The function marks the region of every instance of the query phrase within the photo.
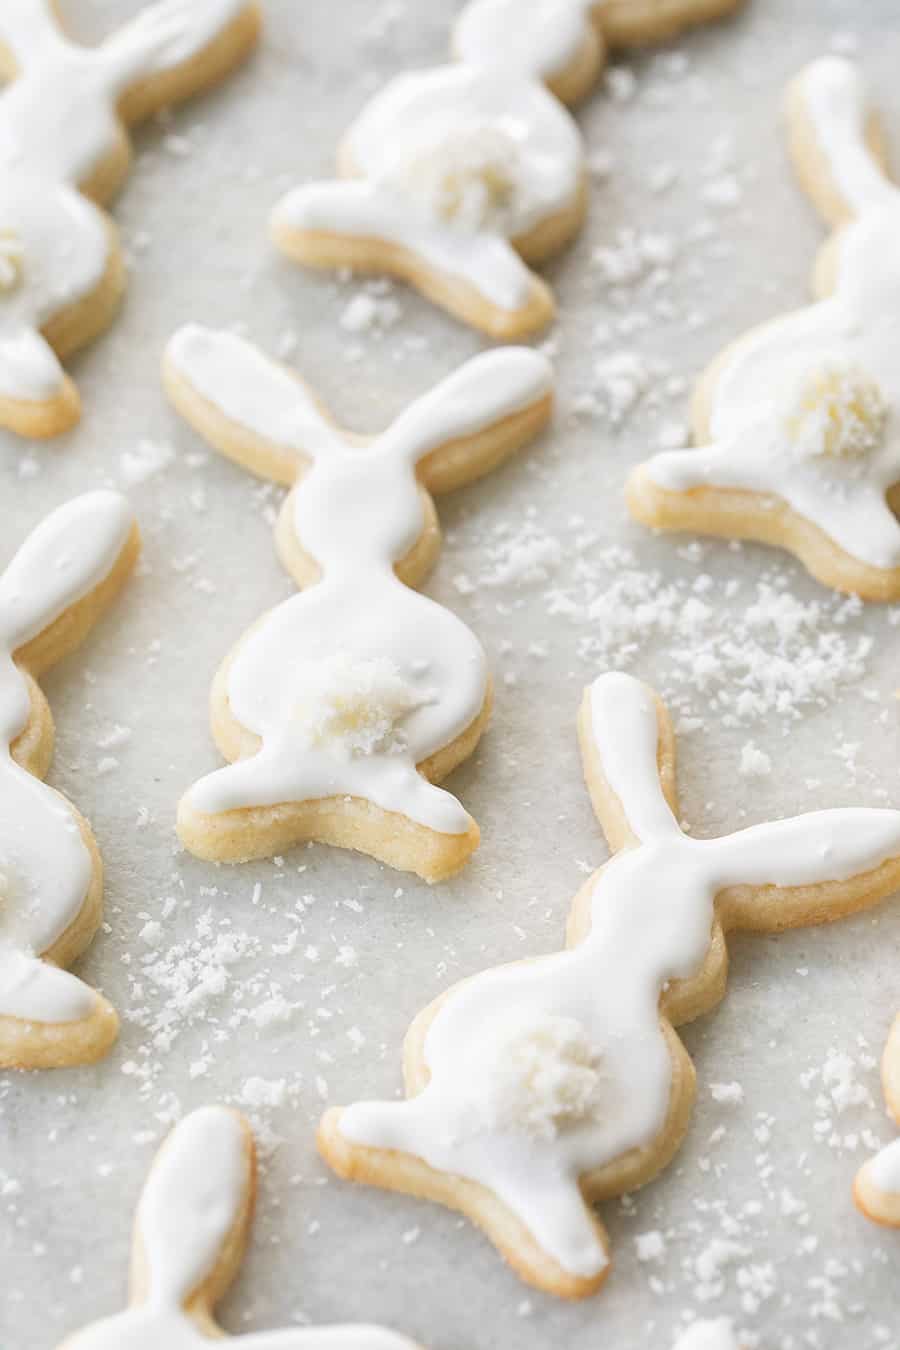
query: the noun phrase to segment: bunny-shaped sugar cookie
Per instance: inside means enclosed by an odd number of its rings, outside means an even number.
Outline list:
[[[66,798],[40,781],[49,767],[53,746],[53,720],[36,678],[77,646],[119,591],[136,559],[139,547],[137,529],[126,501],[116,493],[103,491],[83,495],[56,510],[35,529],[0,576],[0,1067],[43,1068],[92,1062],[106,1052],[117,1035],[118,1020],[109,1003],[63,967],[70,965],[91,942],[102,915],[102,865],[89,825]]]
[[[802,183],[826,219],[840,228],[819,254],[815,276],[818,303],[753,330],[720,355],[699,382],[692,420],[699,449],[660,453],[639,467],[628,480],[627,499],[630,512],[647,526],[756,540],[788,549],[824,584],[874,600],[900,599],[900,526],[892,508],[900,505],[900,365],[896,359],[897,315],[900,310],[900,191],[885,176],[880,127],[856,67],[839,57],[828,57],[810,64],[792,83],[788,103],[792,153]]]
[[[81,408],[76,387],[61,367],[61,359],[89,342],[109,325],[125,284],[124,267],[113,223],[98,204],[111,200],[129,169],[130,150],[125,127],[220,80],[250,51],[260,26],[257,0],[157,0],[97,48],[78,47],[63,36],[52,0],[2,0],[0,7],[0,77],[12,81],[0,95],[0,426],[29,437],[55,436],[78,420]]]
[[[867,1217],[884,1226],[900,1228],[900,1139],[896,1139],[864,1164],[857,1174],[854,1185],[854,1198],[858,1207]],[[900,1127],[900,1013],[892,1026],[882,1059],[881,1070],[883,1091],[888,1110],[895,1123]]]
[[[435,785],[473,751],[488,720],[491,693],[485,655],[475,635],[452,613],[416,591],[435,561],[441,540],[431,493],[451,490],[484,474],[541,429],[552,410],[552,373],[546,358],[528,349],[504,348],[476,357],[404,412],[385,432],[366,443],[333,425],[298,378],[234,335],[190,326],[175,334],[166,353],[164,375],[170,398],[185,418],[215,447],[257,473],[294,486],[283,507],[276,536],[282,562],[304,591],[271,610],[245,635],[217,675],[212,694],[212,734],[231,765],[194,784],[179,804],[178,829],[183,843],[201,857],[230,861],[272,855],[306,838],[354,848],[434,882],[460,869],[478,843],[478,827],[456,799]]]
[[[557,97],[567,104],[581,99],[592,87],[603,68],[609,50],[665,40],[685,28],[718,18],[740,7],[744,0],[470,0],[461,13],[454,30],[453,49],[457,58],[468,63],[521,71],[541,79]]]
[[[742,0],[477,0],[463,11],[455,34],[456,63],[397,76],[365,106],[345,135],[338,152],[338,180],[306,184],[288,193],[274,208],[271,225],[274,242],[292,259],[307,266],[382,271],[403,279],[452,314],[495,338],[513,339],[543,328],[555,314],[552,291],[530,268],[560,250],[580,228],[586,205],[583,143],[578,127],[561,102],[584,94],[602,64],[602,33],[617,41],[643,40],[735,8]]]
[[[319,1130],[320,1151],[339,1175],[438,1201],[470,1215],[525,1280],[546,1291],[571,1299],[593,1293],[610,1268],[606,1233],[588,1205],[640,1187],[670,1162],[687,1128],[694,1095],[694,1068],[673,1027],[710,1010],[724,994],[728,966],[724,933],[733,927],[767,932],[834,919],[875,902],[900,885],[900,811],[855,809],[824,811],[749,828],[718,839],[691,839],[678,825],[673,732],[666,711],[648,688],[627,674],[604,674],[586,691],[580,717],[581,746],[591,799],[615,856],[588,880],[572,904],[566,952],[479,973],[449,990],[415,1018],[404,1044],[407,1101],[364,1102],[326,1113]]]
[[[213,1319],[213,1310],[233,1281],[243,1257],[252,1218],[256,1187],[254,1142],[248,1124],[238,1113],[215,1105],[194,1111],[173,1129],[152,1166],[137,1210],[133,1248],[130,1307],[124,1312],[89,1327],[66,1340],[59,1350],[205,1350],[224,1335]],[[345,1325],[321,1328],[300,1328],[243,1335],[233,1339],[234,1350],[418,1350],[411,1340],[377,1326]]]

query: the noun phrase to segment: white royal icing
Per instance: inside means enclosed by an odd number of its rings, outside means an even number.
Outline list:
[[[301,383],[238,336],[189,325],[170,341],[167,360],[194,391],[246,430],[295,453],[299,477],[292,505],[295,538],[320,567],[320,581],[267,613],[240,645],[227,673],[227,700],[236,722],[262,739],[260,751],[203,779],[188,792],[191,805],[207,813],[341,795],[359,796],[444,834],[466,833],[471,819],[455,797],[423,779],[415,767],[469,728],[484,704],[488,678],[485,655],[475,635],[451,612],[400,582],[393,569],[419,538],[424,519],[415,466],[428,452],[461,436],[474,434],[535,403],[550,391],[552,375],[547,359],[525,348],[503,348],[478,356],[404,412],[389,429],[364,446],[327,421]]]
[[[438,1170],[470,1178],[493,1191],[531,1232],[543,1250],[573,1275],[589,1277],[601,1272],[607,1260],[578,1185],[579,1177],[659,1138],[671,1103],[672,1063],[659,1021],[659,996],[670,981],[697,975],[709,948],[716,893],[731,885],[789,887],[845,879],[870,871],[900,852],[900,812],[885,810],[831,810],[757,826],[718,839],[697,840],[684,836],[662,793],[657,770],[657,712],[651,692],[630,676],[610,673],[597,679],[591,690],[592,731],[607,784],[620,801],[639,843],[618,853],[595,877],[590,933],[575,949],[482,973],[455,989],[439,1009],[425,1036],[424,1057],[431,1078],[421,1094],[401,1103],[358,1103],[341,1113],[339,1129],[351,1142],[413,1154]],[[531,1039],[543,1027],[541,1053],[510,1060],[509,1047],[518,1027]]]
[[[172,1131],[151,1171],[138,1208],[136,1229],[147,1285],[144,1301],[121,1314],[90,1327],[65,1343],[74,1350],[207,1350],[211,1340],[186,1313],[184,1303],[215,1270],[233,1227],[239,1222],[252,1183],[251,1160],[240,1118],[223,1107],[206,1107],[191,1113]],[[408,1339],[378,1327],[361,1325],[294,1329],[237,1336],[241,1350],[416,1350]]]
[[[276,207],[275,221],[291,229],[319,230],[391,240],[412,250],[436,270],[464,279],[500,309],[515,310],[527,301],[531,285],[529,271],[508,242],[576,203],[584,170],[581,136],[571,116],[541,84],[518,75],[478,66],[454,65],[399,76],[369,102],[347,133],[345,148],[362,181],[312,183],[291,191]]]
[[[869,1161],[866,1168],[869,1179],[883,1194],[891,1196],[900,1196],[900,1139],[897,1139],[883,1149]]]
[[[460,60],[472,65],[499,67],[544,80],[550,80],[574,62],[593,28],[592,11],[601,9],[598,0],[528,0],[527,6],[520,0],[472,0],[462,11],[455,27],[453,42],[454,52]]]
[[[65,799],[13,761],[10,748],[29,722],[29,686],[13,655],[101,582],[116,563],[132,529],[133,518],[125,500],[116,493],[102,491],[83,495],[55,511],[32,533],[0,577],[0,1015],[49,1023],[78,1021],[91,1015],[98,996],[76,977],[40,960],[41,954],[53,946],[79,914],[91,883],[92,863],[71,807]]]
[[[885,501],[886,491],[900,479],[900,367],[895,356],[900,333],[900,194],[883,176],[861,140],[865,94],[852,65],[836,57],[815,63],[800,78],[819,142],[852,206],[860,213],[841,235],[835,292],[827,299],[767,324],[741,339],[718,370],[712,396],[709,446],[655,455],[645,466],[654,483],[676,492],[705,487],[735,488],[776,496],[818,527],[851,556],[876,568],[900,567],[900,525]],[[805,398],[813,405],[812,417],[797,416]]]
[[[201,51],[246,5],[246,0],[164,0],[151,6],[97,48],[84,48],[68,41],[56,25],[51,0],[2,0],[0,7],[0,43],[10,49],[21,72],[0,95],[0,397],[37,402],[53,400],[63,389],[64,376],[60,362],[39,331],[51,318],[95,291],[105,274],[110,250],[109,226],[104,213],[77,190],[116,148],[121,131],[115,107],[122,94],[139,79],[179,65]],[[15,285],[4,284],[4,255],[8,260],[10,236],[17,246]]]

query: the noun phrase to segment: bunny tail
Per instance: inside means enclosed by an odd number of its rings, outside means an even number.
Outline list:
[[[417,219],[408,201],[371,183],[356,179],[311,183],[289,192],[276,206],[270,221],[275,244],[293,260],[310,267],[351,267],[364,271],[383,271],[407,281],[444,308],[498,338],[513,337],[544,326],[553,316],[553,299],[546,285],[531,272],[511,244],[502,235],[465,233],[437,221]]]
[[[35,957],[16,952],[6,952],[0,966],[0,1067],[51,1068],[94,1062],[108,1051],[118,1035],[118,1017],[109,1003],[90,987],[73,975]]]

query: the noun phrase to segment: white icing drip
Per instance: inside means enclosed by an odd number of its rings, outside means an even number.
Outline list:
[[[463,279],[498,308],[513,311],[527,302],[532,284],[528,270],[508,242],[576,205],[583,177],[583,150],[580,132],[568,112],[535,80],[494,67],[459,65],[400,75],[370,101],[346,134],[345,149],[362,182],[308,184],[291,192],[276,206],[274,218],[279,227],[386,239],[407,248],[439,272]],[[447,182],[456,176],[458,189],[462,151],[469,159],[469,188],[462,194],[468,209],[446,212]],[[495,147],[503,142],[511,151],[478,182],[471,163],[497,159]]]
[[[0,397],[30,401],[48,401],[60,395],[65,380],[61,365],[39,330],[53,317],[93,292],[103,279],[110,253],[110,228],[104,213],[79,193],[78,188],[116,148],[121,132],[115,105],[131,83],[195,57],[246,6],[247,0],[164,0],[151,6],[97,49],[82,48],[68,41],[56,27],[49,0],[4,0],[0,8],[0,42],[10,46],[22,72],[0,96],[0,237],[11,233],[18,242],[20,283],[8,291],[0,280]]]
[[[828,56],[811,63],[801,74],[800,85],[807,112],[815,132],[818,145],[825,156],[835,185],[851,209],[859,213],[883,206],[896,206],[896,189],[887,179],[866,144],[866,127],[871,111],[867,89],[859,71],[851,61],[835,56]]]
[[[659,996],[668,982],[698,974],[709,947],[716,893],[731,885],[792,887],[854,877],[900,854],[900,813],[886,810],[826,811],[755,827],[715,840],[693,840],[680,832],[663,797],[656,768],[657,718],[652,693],[628,675],[610,674],[596,680],[591,695],[592,729],[605,778],[642,842],[617,854],[597,875],[593,891],[591,931],[579,946],[563,953],[484,972],[453,990],[427,1030],[424,1055],[431,1079],[420,1095],[401,1103],[358,1103],[342,1113],[339,1127],[348,1141],[417,1155],[435,1169],[471,1178],[492,1190],[529,1229],[543,1249],[573,1275],[593,1276],[603,1269],[606,1258],[578,1185],[579,1177],[659,1138],[670,1104],[672,1065],[659,1022]],[[601,1065],[601,1100],[587,1116],[543,1138],[515,1126],[472,1132],[471,1121],[479,1118],[481,1076],[473,1083],[470,1064],[493,1028],[532,1024],[547,1018],[574,1018]]]
[[[231,1230],[240,1220],[252,1181],[252,1164],[240,1118],[223,1107],[207,1107],[190,1114],[172,1131],[151,1171],[137,1213],[137,1234],[148,1283],[145,1302],[83,1331],[65,1343],[74,1350],[208,1350],[210,1339],[190,1318],[182,1305],[215,1270]],[[347,1326],[300,1328],[235,1337],[241,1350],[417,1350],[409,1340],[377,1326]]]
[[[485,429],[537,402],[551,390],[551,371],[546,359],[528,349],[504,348],[478,356],[403,413],[388,430],[363,447],[327,422],[302,384],[237,337],[192,326],[179,331],[168,346],[168,361],[195,392],[248,431],[296,452],[298,472],[310,460],[295,489],[292,518],[296,538],[321,567],[321,581],[270,611],[241,643],[227,673],[228,702],[234,719],[261,738],[261,751],[203,779],[188,792],[191,803],[205,813],[352,794],[446,834],[466,833],[471,819],[458,801],[420,776],[415,766],[454,740],[473,722],[484,704],[488,677],[484,652],[472,632],[452,613],[398,581],[393,566],[414,546],[423,525],[415,465],[432,449]],[[350,670],[378,665],[402,685],[402,738],[360,756],[317,736],[322,710],[304,710],[298,694],[313,667],[325,671],[338,655]],[[332,666],[338,693],[345,678]]]
[[[455,27],[453,42],[454,52],[459,59],[471,65],[494,67],[550,81],[575,61],[592,28],[591,11],[599,6],[596,0],[529,0],[527,11],[521,0],[472,0],[464,8]]]
[[[869,1179],[883,1195],[900,1197],[900,1139],[897,1139],[883,1149],[868,1162],[866,1169]]]
[[[30,705],[28,684],[13,659],[13,654],[107,577],[123,550],[134,521],[126,502],[115,492],[94,492],[78,498],[58,509],[37,527],[0,577],[0,873],[0,1015],[49,1022],[70,1022],[89,1016],[96,1005],[96,994],[73,976],[41,962],[39,957],[56,943],[80,912],[91,882],[93,864],[67,800],[12,761],[10,747],[27,725]]]
[[[900,258],[895,244],[900,226],[900,194],[882,180],[882,191],[858,198],[863,213],[841,233],[835,292],[828,299],[774,321],[746,335],[733,348],[716,375],[710,415],[711,444],[698,449],[668,452],[653,457],[645,467],[652,480],[662,487],[680,492],[703,487],[735,488],[780,497],[800,516],[816,525],[849,555],[876,568],[900,567],[900,528],[884,497],[900,477],[900,368],[895,358],[900,307]],[[860,372],[877,397],[869,399],[870,419],[865,455],[800,453],[784,413],[827,370]],[[857,74],[844,62],[831,58],[813,65],[803,78],[803,84],[834,83],[831,75],[844,73],[844,84],[860,92]],[[840,158],[841,139],[833,122],[819,116],[816,127],[825,153]]]

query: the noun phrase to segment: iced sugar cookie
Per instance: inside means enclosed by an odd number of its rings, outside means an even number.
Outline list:
[[[543,428],[552,408],[552,371],[544,357],[528,349],[500,349],[476,357],[404,412],[384,433],[367,441],[338,429],[297,377],[236,336],[191,326],[174,335],[166,353],[164,375],[169,397],[187,421],[217,449],[260,475],[295,486],[283,505],[276,536],[280,558],[303,591],[270,611],[242,638],[219,672],[212,691],[212,731],[229,765],[190,788],[179,806],[178,829],[183,843],[198,856],[226,862],[268,856],[308,838],[352,848],[435,882],[460,869],[478,844],[478,827],[456,798],[435,785],[473,751],[488,721],[492,690],[484,652],[474,634],[452,613],[416,591],[437,559],[440,534],[432,495],[459,487],[484,474]]]
[[[495,338],[512,339],[540,330],[554,315],[552,291],[532,268],[562,248],[580,228],[586,205],[584,154],[580,130],[557,98],[571,99],[586,91],[600,67],[604,31],[614,40],[643,40],[735,7],[742,0],[615,0],[593,5],[582,0],[478,0],[463,11],[453,42],[461,63],[399,75],[367,104],[346,133],[338,151],[338,180],[306,184],[288,193],[275,207],[271,225],[274,242],[292,259],[307,266],[384,272],[405,280],[452,314]]]
[[[864,1164],[857,1174],[854,1185],[854,1199],[860,1210],[869,1218],[882,1225],[900,1228],[900,1138],[885,1147],[874,1157]],[[884,1096],[890,1116],[900,1127],[900,1014],[893,1024],[883,1056],[881,1068]]]
[[[89,946],[102,916],[102,863],[88,824],[62,794],[41,782],[52,757],[54,729],[50,709],[36,681],[39,675],[76,648],[113,600],[133,567],[139,548],[138,532],[127,504],[118,494],[104,491],[85,494],[52,513],[32,533],[0,576],[0,1067],[51,1068],[91,1062],[104,1054],[117,1036],[118,1018],[109,1003],[65,968]]]
[[[455,986],[420,1013],[409,1029],[403,1051],[407,1101],[363,1102],[325,1114],[318,1133],[322,1156],[344,1177],[438,1201],[466,1214],[479,1225],[524,1280],[547,1292],[575,1299],[595,1292],[607,1276],[610,1259],[606,1233],[590,1206],[649,1182],[674,1156],[686,1131],[694,1095],[694,1068],[673,1027],[710,1010],[724,994],[727,966],[725,931],[740,928],[766,932],[838,918],[879,900],[900,884],[900,811],[871,809],[829,810],[752,827],[718,839],[695,840],[682,833],[677,820],[674,737],[668,715],[650,690],[629,675],[602,675],[585,693],[579,727],[586,779],[595,809],[615,857],[590,878],[573,901],[566,952],[489,970]]]
[[[194,1111],[174,1128],[154,1162],[138,1206],[134,1232],[129,1310],[100,1322],[67,1339],[59,1350],[208,1350],[210,1343],[226,1335],[214,1320],[214,1309],[232,1282],[241,1263],[248,1238],[256,1192],[255,1153],[250,1127],[239,1114],[215,1105]],[[409,1339],[376,1326],[346,1325],[255,1333],[237,1337],[238,1350],[418,1350]]]
[[[454,30],[453,45],[455,55],[465,63],[526,73],[542,80],[558,98],[569,104],[588,93],[604,66],[609,50],[667,39],[686,27],[716,19],[739,8],[745,0],[473,0],[464,7]]]
[[[99,205],[113,198],[129,168],[130,150],[125,127],[222,79],[250,51],[259,29],[259,7],[250,0],[159,0],[93,50],[76,45],[63,36],[52,0],[2,0],[0,7],[0,78],[12,81],[0,97],[0,426],[29,437],[55,436],[78,420],[81,408],[76,388],[60,361],[87,343],[109,325],[125,285],[124,265],[114,225]]]
[[[896,360],[896,316],[900,307],[900,193],[885,174],[879,124],[856,67],[841,58],[829,57],[810,64],[792,83],[787,100],[791,146],[800,180],[826,219],[840,227],[820,254],[815,275],[818,303],[751,331],[717,358],[699,383],[693,409],[694,436],[700,448],[659,454],[634,471],[627,486],[628,507],[635,518],[653,527],[756,540],[790,550],[823,584],[876,601],[900,598],[900,526],[892,508],[900,502],[900,368]]]
[[[586,204],[583,147],[579,130],[567,110],[535,79],[477,66],[453,65],[398,76],[364,108],[345,136],[338,154],[339,180],[307,184],[288,193],[275,208],[271,225],[274,241],[292,259],[307,266],[384,272],[406,281],[448,312],[497,339],[513,339],[540,330],[554,315],[554,299],[548,286],[531,268],[560,249],[580,228]]]

